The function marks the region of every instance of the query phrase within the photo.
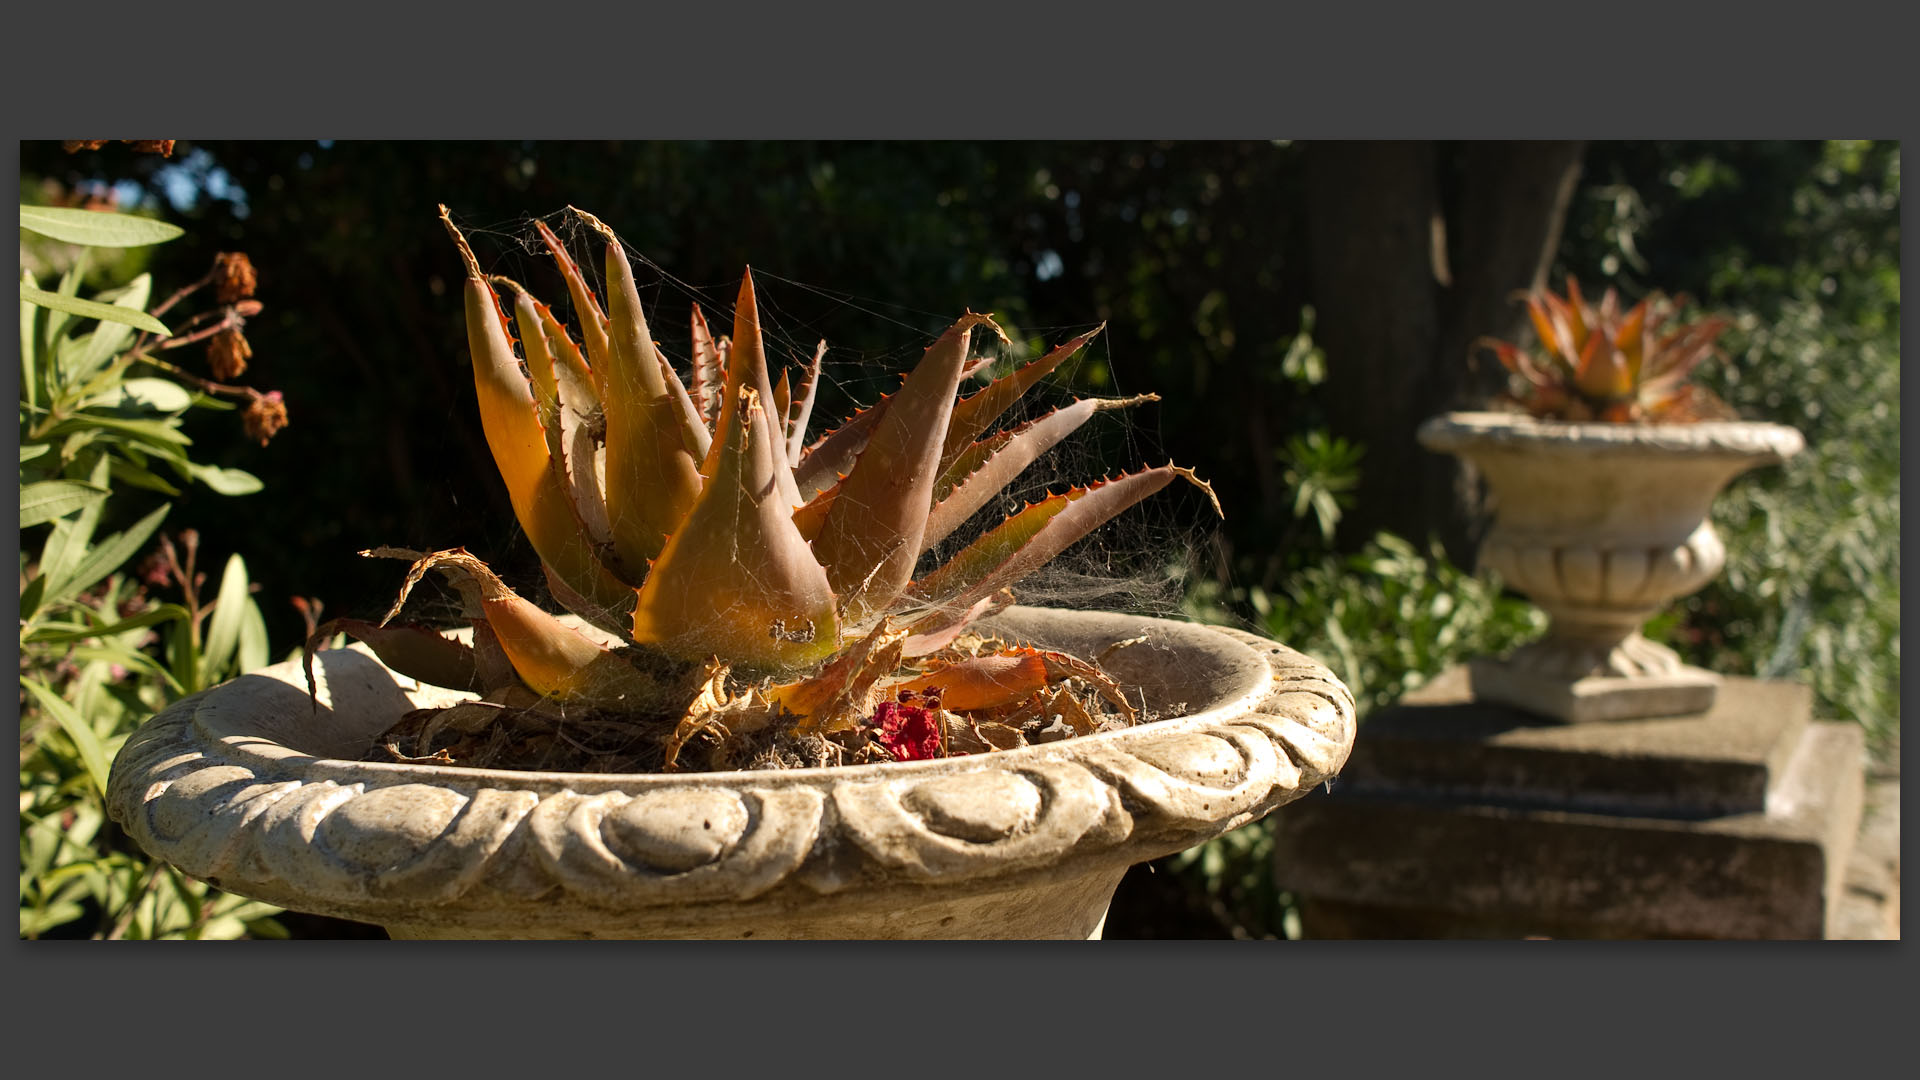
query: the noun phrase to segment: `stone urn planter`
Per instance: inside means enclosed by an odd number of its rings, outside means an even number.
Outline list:
[[[1511,413],[1463,412],[1431,418],[1417,433],[1423,446],[1467,459],[1485,476],[1492,497],[1494,519],[1479,558],[1551,616],[1547,635],[1500,660],[1480,658],[1470,664],[1473,696],[1568,721],[1617,720],[1704,712],[1713,703],[1720,680],[1712,673],[1683,664],[1672,650],[1645,639],[1638,628],[1673,600],[1701,588],[1723,568],[1726,551],[1707,517],[1712,501],[1731,479],[1754,467],[1782,462],[1804,447],[1803,436],[1792,427],[1756,422],[1665,424],[1551,422]]]
[[[465,696],[395,675],[359,646],[318,654],[319,707],[309,697],[298,662],[276,665],[180,701],[139,730],[116,757],[109,787],[110,813],[150,854],[218,887],[298,910],[381,924],[396,938],[1098,938],[1110,898],[1128,866],[1187,848],[1263,816],[1333,776],[1346,761],[1356,730],[1352,695],[1327,668],[1282,645],[1240,632],[1147,618],[1014,607],[992,621],[998,633],[1085,655],[1145,635],[1102,660],[1109,672],[1170,718],[1119,731],[978,756],[824,769],[649,775],[522,772],[356,761],[376,737],[410,709],[448,704]]]

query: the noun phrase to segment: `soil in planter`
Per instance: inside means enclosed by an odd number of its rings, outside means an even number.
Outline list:
[[[732,678],[724,667],[709,667],[691,704],[680,714],[643,715],[563,706],[516,685],[452,707],[411,711],[378,739],[363,760],[485,768],[603,773],[647,773],[810,768],[991,753],[1124,728],[1157,718],[1128,704],[1126,691],[1092,662],[970,634],[942,653],[880,672],[853,662],[841,683],[825,677],[830,695],[812,685],[802,715],[785,707],[802,695]]]

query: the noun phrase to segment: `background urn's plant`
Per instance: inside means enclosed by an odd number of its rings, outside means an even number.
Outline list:
[[[1116,514],[1180,476],[1207,490],[1189,471],[1170,465],[1122,475],[1033,501],[938,565],[916,574],[924,555],[991,503],[1032,461],[1098,412],[1153,398],[1083,399],[1012,429],[989,431],[1014,401],[1099,332],[1084,334],[962,398],[962,379],[984,363],[968,349],[975,328],[1005,337],[989,315],[967,313],[933,344],[897,390],[815,440],[807,432],[826,347],[822,341],[797,388],[790,372],[771,380],[751,272],[743,278],[730,336],[715,339],[697,305],[689,314],[692,366],[686,383],[656,348],[623,244],[597,218],[573,211],[605,240],[606,308],[557,237],[540,225],[580,319],[579,338],[515,281],[489,277],[442,208],[466,267],[466,323],[483,428],[522,528],[540,556],[553,597],[603,634],[587,636],[518,596],[466,551],[372,551],[415,560],[399,599],[379,626],[344,618],[320,628],[359,636],[396,670],[430,683],[481,692],[480,703],[413,715],[388,734],[386,751],[401,758],[612,770],[908,759],[1001,749],[1131,722],[1136,714],[1122,690],[1086,659],[994,641],[968,631],[975,620],[1012,602],[1009,587]],[[476,631],[471,647],[420,626],[391,625],[414,584],[431,569],[449,576]],[[510,321],[495,286],[511,295]]]
[[[1505,400],[1540,418],[1570,421],[1645,422],[1683,422],[1734,418],[1731,410],[1706,388],[1688,381],[1698,363],[1713,352],[1715,341],[1730,324],[1725,317],[1713,317],[1667,330],[1677,304],[1656,293],[1625,309],[1615,288],[1608,288],[1598,306],[1586,301],[1574,276],[1567,276],[1565,297],[1538,287],[1525,300],[1539,346],[1538,352],[1490,338],[1487,342],[1513,377],[1513,392]]]
[[[21,228],[39,244],[74,243],[65,274],[48,290],[23,266],[21,289],[20,819],[21,823],[20,932],[22,936],[171,937],[284,936],[271,906],[220,892],[145,857],[106,821],[102,801],[109,762],[132,730],[166,704],[269,661],[267,633],[243,559],[231,554],[213,582],[200,567],[201,539],[191,528],[161,539],[146,560],[138,558],[169,513],[179,484],[199,484],[225,496],[250,494],[262,486],[250,473],[194,461],[180,421],[190,409],[232,409],[226,398],[246,399],[251,410],[271,394],[215,383],[159,357],[224,332],[236,334],[260,305],[244,287],[215,271],[150,308],[151,282],[146,274],[87,299],[78,295],[93,252],[159,243],[182,234],[172,225],[140,217],[71,209],[22,206]],[[223,287],[217,305],[169,328],[159,319],[211,282]]]

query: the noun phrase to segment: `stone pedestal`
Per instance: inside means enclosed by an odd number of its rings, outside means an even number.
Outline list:
[[[1811,692],[1799,684],[1728,677],[1709,711],[1686,716],[1575,725],[1471,699],[1469,670],[1460,666],[1367,720],[1333,793],[1315,795],[1276,815],[1276,882],[1300,897],[1303,935],[1327,938],[1823,938],[1831,934],[1863,798],[1863,739],[1855,724],[1811,722]]]

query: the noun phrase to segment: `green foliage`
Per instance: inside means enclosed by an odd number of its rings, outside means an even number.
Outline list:
[[[1337,522],[1353,501],[1353,489],[1357,486],[1363,449],[1342,438],[1329,436],[1323,429],[1315,429],[1302,436],[1291,436],[1281,456],[1287,465],[1286,482],[1294,490],[1293,515],[1297,520],[1312,511],[1323,543],[1332,543]]]
[[[1897,143],[1832,142],[1823,144],[1720,144],[1611,148],[1598,164],[1616,197],[1597,201],[1577,228],[1566,258],[1611,266],[1626,288],[1645,280],[1696,293],[1703,306],[1730,315],[1735,323],[1723,341],[1728,359],[1704,365],[1699,379],[1747,418],[1785,423],[1805,433],[1808,449],[1783,467],[1760,470],[1739,479],[1716,502],[1712,517],[1729,550],[1725,573],[1681,603],[1667,641],[1693,663],[1731,674],[1803,680],[1812,686],[1822,715],[1862,723],[1878,753],[1890,752],[1899,722],[1899,159]],[[1714,232],[1733,219],[1742,227]]]
[[[40,291],[23,271],[21,423],[21,936],[194,937],[283,936],[271,906],[218,892],[163,865],[150,863],[105,819],[103,795],[112,758],[137,726],[172,701],[269,661],[266,630],[240,555],[228,558],[214,600],[199,603],[198,537],[186,531],[184,565],[170,539],[160,541],[167,562],[144,583],[127,569],[168,515],[170,505],[141,492],[179,493],[154,467],[162,462],[175,478],[231,493],[259,488],[257,480],[237,470],[212,468],[190,459],[180,417],[189,409],[231,407],[164,377],[129,375],[145,356],[135,329],[165,330],[147,311],[151,284],[145,275],[88,303],[76,299],[86,260],[84,250],[53,292]],[[22,207],[22,226],[64,239],[83,236],[101,242],[147,243],[179,233],[154,221],[130,226],[110,214],[90,213],[81,223]],[[184,603],[162,602],[147,592],[163,580],[181,590]]]

